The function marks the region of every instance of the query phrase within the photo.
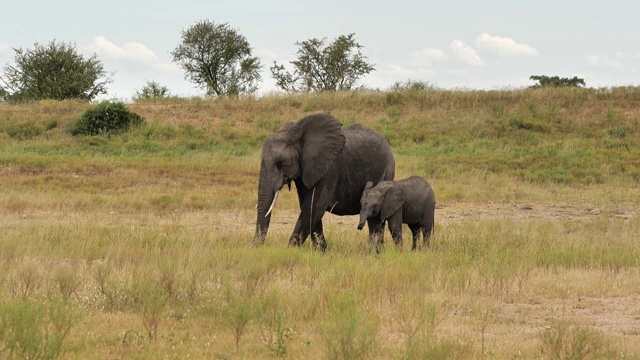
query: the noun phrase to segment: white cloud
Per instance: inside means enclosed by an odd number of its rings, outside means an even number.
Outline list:
[[[473,48],[467,44],[459,40],[454,40],[451,44],[451,49],[459,61],[465,64],[475,66],[481,66],[485,64]]]
[[[155,55],[155,53],[143,44],[135,42],[125,42],[121,47],[102,36],[96,36],[88,46],[88,50],[97,54],[102,58],[107,58],[107,60],[112,60],[127,64],[130,66],[141,66],[165,73],[181,73],[179,67],[172,63],[164,62]]]
[[[447,58],[443,51],[439,49],[431,48],[426,48],[409,54],[409,65],[413,66],[424,67],[422,66],[431,67],[434,62],[442,62],[447,60]]]
[[[585,62],[589,65],[596,68],[621,69],[625,68],[624,61],[625,56],[621,53],[617,53],[613,55],[587,55],[585,58]]]
[[[258,51],[256,55],[261,59],[264,60],[263,63],[266,61],[269,65],[270,64],[278,59],[278,57],[276,53],[270,50],[266,49],[262,49]]]
[[[392,63],[390,63],[383,71],[385,74],[398,77],[405,78],[412,77],[410,76],[414,73],[409,69],[405,68],[399,65]]]
[[[494,36],[484,33],[476,38],[476,47],[479,49],[492,51],[497,53],[501,56],[534,56],[538,55],[538,51],[529,45],[518,43],[511,38]]]
[[[466,68],[448,68],[444,70],[444,73],[448,75],[453,77],[464,78],[468,77],[471,73],[470,69]]]
[[[102,36],[96,36],[93,40],[89,47],[92,50],[101,55],[107,56],[114,59],[149,63],[159,60],[152,51],[142,44],[135,42],[127,42],[121,47],[115,44]]]
[[[12,55],[13,53],[13,49],[8,44],[1,42],[0,43],[0,56],[6,56],[8,57]]]
[[[84,53],[96,54],[104,66],[106,71],[110,73],[113,81],[109,86],[109,97],[126,98],[132,96],[135,90],[139,89],[148,81],[156,81],[162,85],[167,86],[172,94],[180,96],[193,94],[193,87],[183,79],[183,71],[175,64],[168,60],[158,57],[153,51],[143,44],[136,42],[126,42],[120,45],[113,42],[103,36],[96,36],[89,44],[81,47]]]
[[[398,80],[407,79],[414,79],[426,76],[431,76],[435,74],[434,70],[422,68],[409,68],[398,65],[394,63],[391,63],[384,67],[385,68],[380,69],[380,73],[384,76]]]

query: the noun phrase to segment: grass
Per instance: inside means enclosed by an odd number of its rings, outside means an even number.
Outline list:
[[[640,89],[618,88],[606,93],[591,89],[471,92],[453,91],[356,92],[223,100],[173,99],[129,104],[131,110],[143,116],[148,126],[113,137],[71,137],[67,129],[89,105],[77,102],[43,102],[21,105],[0,104],[0,320],[0,357],[119,358],[408,358],[468,359],[473,358],[640,358],[637,297],[640,250],[639,186],[640,162]],[[285,245],[298,213],[295,193],[282,193],[265,247],[252,248],[261,142],[282,124],[315,111],[330,111],[345,124],[363,123],[384,134],[393,146],[399,178],[418,174],[427,178],[437,194],[436,227],[431,248],[416,252],[388,247],[378,256],[366,246],[367,234],[355,230],[356,218],[325,216],[329,251],[325,254]],[[563,209],[569,207],[589,210],[588,216],[543,217],[480,216],[487,204],[529,204],[535,208]],[[468,216],[455,215],[451,208],[468,209]]]

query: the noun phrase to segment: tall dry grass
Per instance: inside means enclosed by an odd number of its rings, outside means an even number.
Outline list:
[[[638,358],[637,291],[640,287],[639,206],[638,89],[620,88],[607,92],[590,89],[491,91],[357,92],[222,100],[178,99],[130,104],[130,109],[145,117],[149,125],[119,136],[73,138],[66,129],[90,105],[76,102],[44,102],[20,105],[0,104],[0,357],[121,358],[453,358]],[[415,174],[425,176],[435,189],[439,203],[432,247],[416,252],[388,247],[379,255],[366,246],[367,235],[355,230],[356,219],[327,215],[325,227],[330,247],[326,254],[285,246],[298,213],[295,193],[282,194],[265,247],[252,248],[260,144],[282,124],[315,111],[330,111],[346,125],[359,121],[383,133],[394,147],[398,178]],[[479,216],[488,204],[526,204],[536,209],[581,209],[566,216]],[[451,208],[469,209],[462,215],[447,211]]]

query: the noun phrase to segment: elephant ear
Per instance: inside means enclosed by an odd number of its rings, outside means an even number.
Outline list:
[[[405,199],[404,191],[400,187],[396,186],[391,186],[386,192],[381,209],[380,216],[381,220],[386,220],[403,206]]]
[[[326,113],[321,113],[308,116],[299,121],[298,123],[288,129],[291,135],[300,137],[301,151],[301,164],[302,180],[305,187],[311,189],[326,173],[338,155],[344,147],[346,140],[341,130],[342,124],[332,116]]]
[[[280,129],[278,130],[279,132],[288,131],[291,127],[295,125],[295,123],[290,121],[288,121],[281,125]]]

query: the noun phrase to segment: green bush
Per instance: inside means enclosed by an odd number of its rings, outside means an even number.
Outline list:
[[[75,310],[66,302],[53,301],[46,305],[29,301],[18,302],[0,303],[0,354],[3,358],[14,359],[55,359],[64,355],[66,348],[65,341],[71,329],[79,322],[79,317]]]
[[[71,131],[72,135],[110,135],[123,132],[134,126],[138,126],[144,123],[144,119],[140,116],[128,110],[123,102],[111,101],[103,101],[96,106],[85,111],[82,115],[72,127]]]
[[[160,85],[158,82],[152,81],[148,81],[145,85],[141,90],[137,91],[133,98],[135,102],[141,101],[148,100],[160,99],[169,97],[170,95],[168,87]]]

